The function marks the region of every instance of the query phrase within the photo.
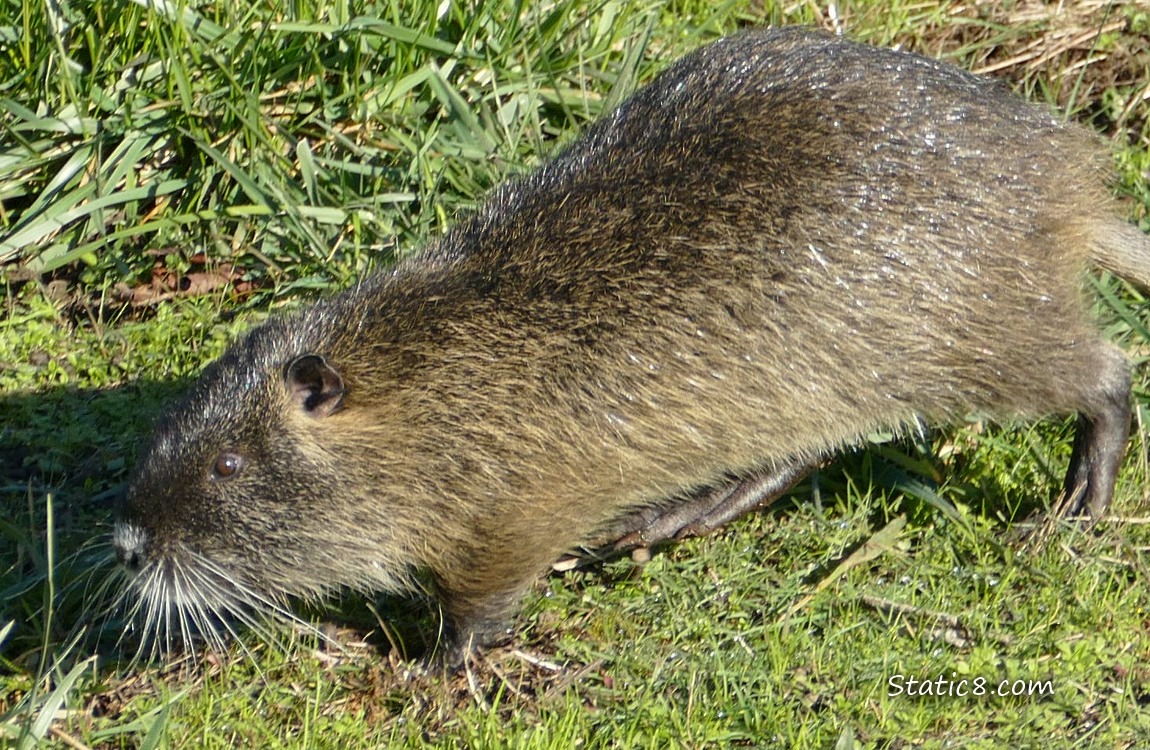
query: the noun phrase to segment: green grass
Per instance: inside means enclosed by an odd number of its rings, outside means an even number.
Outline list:
[[[900,2],[795,3],[611,2],[441,4],[430,2],[172,4],[168,14],[134,2],[0,0],[0,262],[6,288],[0,339],[0,747],[378,747],[1137,747],[1150,740],[1149,431],[1150,306],[1145,293],[1108,278],[1097,284],[1097,312],[1104,329],[1138,362],[1136,428],[1110,520],[1092,533],[1061,524],[1037,551],[1012,538],[1017,516],[1050,501],[1069,455],[1071,432],[1065,419],[1017,427],[974,424],[853,452],[797,489],[795,503],[739,522],[718,535],[676,545],[640,568],[626,560],[547,578],[522,607],[514,640],[461,677],[421,676],[389,647],[389,638],[410,643],[430,618],[406,603],[346,600],[314,614],[334,622],[344,653],[290,632],[279,645],[248,641],[251,652],[132,666],[112,646],[121,622],[91,616],[95,590],[106,569],[109,503],[120,492],[153,416],[228,340],[272,308],[293,305],[387,263],[448,226],[503,177],[528,169],[680,54],[745,23],[839,23],[855,38],[917,49],[974,68],[995,68],[1028,96],[1062,106],[1113,140],[1119,192],[1144,225],[1150,204],[1145,52],[1150,13],[1132,3],[1070,8],[1061,18],[1030,18],[1023,8]],[[894,677],[1050,681],[1054,695],[1035,697],[889,695]]]

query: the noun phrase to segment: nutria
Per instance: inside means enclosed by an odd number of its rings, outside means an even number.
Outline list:
[[[546,567],[569,550],[637,533],[649,541],[720,523],[784,489],[810,465],[876,429],[949,421],[973,413],[1006,419],[1075,412],[1081,416],[1066,485],[1071,510],[1097,518],[1107,507],[1128,433],[1130,377],[1127,359],[1101,337],[1086,313],[1082,283],[1088,260],[1143,284],[1150,280],[1150,241],[1117,217],[1107,194],[1108,153],[1093,134],[1009,93],[1004,87],[936,61],[793,28],[741,32],[680,60],[536,172],[502,185],[477,212],[418,253],[307,310],[272,318],[235,343],[162,418],[129,488],[115,529],[114,545],[148,614],[146,629],[217,627],[216,614],[276,608],[287,597],[316,597],[342,588],[395,591],[430,582],[444,614],[449,659],[500,631],[517,599]]]

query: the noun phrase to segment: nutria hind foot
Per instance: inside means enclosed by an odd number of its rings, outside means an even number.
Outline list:
[[[797,460],[769,469],[763,469],[725,483],[704,488],[675,503],[641,508],[613,525],[609,531],[601,535],[603,541],[593,544],[585,551],[565,556],[553,564],[554,570],[566,570],[650,547],[668,541],[709,534],[739,517],[773,502],[786,492],[818,464],[818,460]]]
[[[691,497],[686,502],[670,507],[654,518],[644,519],[646,523],[627,534],[614,543],[615,550],[622,551],[641,546],[645,547],[665,541],[707,535],[741,516],[771,503],[787,491],[813,468],[818,462],[795,461],[770,470],[760,470],[729,484],[707,489]]]

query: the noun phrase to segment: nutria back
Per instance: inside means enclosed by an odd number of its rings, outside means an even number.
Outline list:
[[[801,29],[747,31],[683,58],[538,171],[500,187],[477,213],[397,266],[300,313],[273,318],[236,343],[163,418],[122,508],[114,539],[141,592],[210,626],[205,612],[241,609],[339,589],[398,590],[429,579],[444,608],[452,650],[480,643],[500,628],[515,600],[540,572],[566,551],[639,529],[684,507],[698,521],[721,516],[692,502],[713,490],[766,479],[773,494],[816,461],[876,429],[901,429],[921,418],[938,424],[974,412],[1003,419],[1078,412],[1081,427],[1066,485],[1074,508],[1100,514],[1110,497],[1129,422],[1129,372],[1125,359],[1099,336],[1082,303],[1082,274],[1091,258],[1145,282],[1150,261],[1146,238],[1116,220],[1105,191],[1108,156],[1092,134],[1010,94],[999,85],[938,62]]]

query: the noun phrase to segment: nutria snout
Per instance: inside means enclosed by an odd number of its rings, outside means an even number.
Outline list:
[[[1066,486],[1073,511],[1101,515],[1109,501],[1128,432],[1130,379],[1128,361],[1096,331],[1082,300],[1083,269],[1092,262],[1145,284],[1150,276],[1150,242],[1115,216],[1106,191],[1109,155],[1092,134],[984,80],[937,61],[794,28],[744,32],[687,55],[538,171],[500,186],[481,209],[412,257],[307,310],[273,318],[236,342],[162,418],[119,513],[114,542],[146,609],[177,608],[180,626],[208,628],[216,614],[275,608],[286,597],[317,597],[342,588],[389,592],[430,584],[445,611],[450,654],[483,642],[503,626],[517,598],[547,566],[569,550],[629,535],[655,540],[716,526],[780,492],[816,462],[874,430],[950,421],[972,412],[1008,419],[1077,412],[1080,420]]]

